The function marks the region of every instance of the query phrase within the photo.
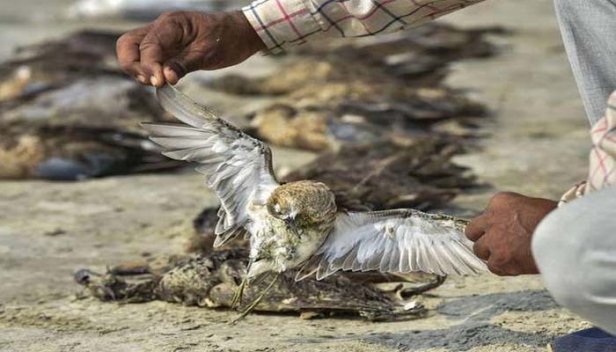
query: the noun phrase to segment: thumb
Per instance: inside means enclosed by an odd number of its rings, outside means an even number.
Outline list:
[[[204,58],[203,53],[193,51],[191,52],[183,53],[165,62],[164,67],[164,74],[165,78],[169,83],[174,84],[187,74],[194,71],[199,70]]]

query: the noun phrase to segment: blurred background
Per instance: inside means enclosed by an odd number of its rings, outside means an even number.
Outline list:
[[[167,1],[149,1],[143,0],[129,1],[107,0],[94,0],[86,1],[64,0],[38,1],[30,0],[15,2],[3,0],[0,18],[0,25],[2,29],[1,37],[3,45],[0,51],[1,58],[5,59],[12,54],[16,47],[38,42],[42,40],[59,36],[81,28],[105,28],[128,29],[139,25],[146,21],[155,19],[157,15],[164,11],[191,9],[202,11],[210,11],[241,6],[248,2],[240,0],[197,1],[193,0]]]
[[[156,302],[137,305],[104,304],[84,295],[72,275],[84,267],[102,273],[118,263],[152,261],[155,257],[209,255],[217,200],[192,167],[165,159],[138,126],[139,121],[171,121],[158,105],[151,89],[138,85],[120,71],[115,60],[115,41],[123,31],[145,24],[164,10],[220,11],[238,8],[248,2],[227,0],[88,0],[0,1],[0,309],[0,351],[90,351],[115,346],[124,350],[282,350],[325,350],[330,348],[361,351],[402,350],[425,351],[539,351],[556,334],[586,325],[559,308],[550,300],[538,278],[465,278],[450,280],[420,301],[433,313],[418,321],[377,324],[356,320],[300,320],[295,316],[254,316],[232,330],[224,323],[235,313]],[[585,176],[588,149],[587,124],[563,49],[550,0],[488,1],[419,28],[375,38],[342,40],[293,48],[281,56],[255,56],[237,67],[214,72],[195,72],[181,81],[178,87],[192,98],[249,133],[272,145],[276,172],[284,182],[308,178],[324,181],[354,204],[365,204],[370,210],[408,207],[469,217],[476,215],[495,192],[506,190],[554,199]],[[480,338],[457,339],[460,334]]]

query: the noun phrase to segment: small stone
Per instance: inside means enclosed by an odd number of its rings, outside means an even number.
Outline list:
[[[66,234],[66,231],[60,228],[56,228],[56,229],[44,232],[43,235],[45,236],[54,237]]]

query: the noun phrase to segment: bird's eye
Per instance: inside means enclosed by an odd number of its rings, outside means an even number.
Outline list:
[[[268,209],[271,215],[272,215],[275,217],[279,218],[284,215],[284,212],[280,204],[276,203],[277,204],[270,204],[268,207]]]

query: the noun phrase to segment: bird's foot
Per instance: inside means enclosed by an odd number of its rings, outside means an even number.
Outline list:
[[[281,274],[279,272],[273,279],[271,283],[268,286],[256,300],[254,301],[243,311],[234,319],[228,324],[233,325],[244,318],[259,305],[259,304],[272,288],[279,278]]]
[[[235,309],[239,307],[241,304],[242,299],[245,288],[247,286],[248,280],[247,276],[245,276],[242,280],[242,281],[235,293],[231,303],[231,309]]]

